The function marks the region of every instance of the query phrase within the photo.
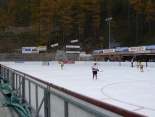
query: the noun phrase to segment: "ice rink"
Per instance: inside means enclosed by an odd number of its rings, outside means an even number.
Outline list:
[[[32,64],[17,64],[1,63],[9,67],[23,72],[35,77],[49,82],[59,86],[79,93],[110,104],[121,107],[125,109],[151,117],[155,117],[155,67],[144,67],[144,72],[140,72],[140,70],[135,67],[118,65],[111,65],[105,64],[101,62],[97,62],[99,69],[104,72],[98,72],[98,79],[93,79],[92,76],[92,72],[91,67],[93,64],[93,62],[75,62],[75,64],[65,64],[63,71],[60,67],[60,63],[59,65],[58,62],[50,62],[50,66],[42,66],[41,63],[33,63],[32,61]]]

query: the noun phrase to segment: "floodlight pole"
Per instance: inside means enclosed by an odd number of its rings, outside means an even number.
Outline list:
[[[105,21],[108,21],[109,25],[109,62],[110,60],[110,20],[112,20],[112,17],[110,18],[105,19]]]

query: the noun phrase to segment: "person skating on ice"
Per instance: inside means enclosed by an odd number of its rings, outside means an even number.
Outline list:
[[[94,62],[94,65],[92,67],[93,78],[93,80],[95,76],[97,80],[97,73],[99,70],[96,62]]]
[[[132,58],[131,61],[131,67],[133,67],[134,58]]]
[[[62,61],[60,62],[61,68],[62,70],[64,66],[64,62]]]
[[[143,72],[143,64],[140,62],[139,61],[140,71]]]
[[[136,65],[138,69],[140,65],[139,66],[139,62],[138,60]]]

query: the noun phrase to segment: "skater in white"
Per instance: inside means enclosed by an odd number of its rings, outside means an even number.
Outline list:
[[[64,62],[62,61],[60,62],[61,66],[61,68],[62,70],[64,66]]]
[[[137,60],[137,64],[136,65],[138,69],[140,65],[140,64]]]
[[[93,66],[92,66],[93,78],[93,80],[95,76],[97,80],[97,73],[99,70],[96,62],[95,61]]]
[[[143,69],[143,65],[140,61],[139,64],[141,73],[142,72],[145,71]]]

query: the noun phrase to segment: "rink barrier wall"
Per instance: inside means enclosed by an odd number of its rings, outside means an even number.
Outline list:
[[[40,61],[17,61],[19,62],[15,61],[11,61],[9,62],[0,62],[0,64],[7,65],[15,65],[13,64],[20,65],[24,64],[27,65],[42,65],[42,62]],[[112,66],[131,66],[131,62],[118,62],[120,61],[116,62],[110,62],[100,61],[96,61],[97,63],[97,65],[102,65],[107,66],[105,65]],[[74,65],[76,64],[77,65],[85,65],[83,64],[89,65],[93,65],[94,61],[73,61],[75,62],[71,64]],[[140,62],[142,63],[144,67],[155,67],[155,62]],[[49,61],[49,65],[52,64],[59,64],[59,61]],[[133,62],[133,67],[136,67],[137,62]]]
[[[28,104],[31,108],[32,110],[33,116],[38,117],[124,117],[144,117],[143,115],[129,111],[119,107],[114,106],[104,102],[88,97],[83,95],[64,88],[53,84],[46,81],[44,81],[32,76],[16,70],[10,68],[4,65],[1,65],[1,74],[7,82],[21,99],[22,99],[22,103]],[[92,65],[92,62],[88,63]]]

